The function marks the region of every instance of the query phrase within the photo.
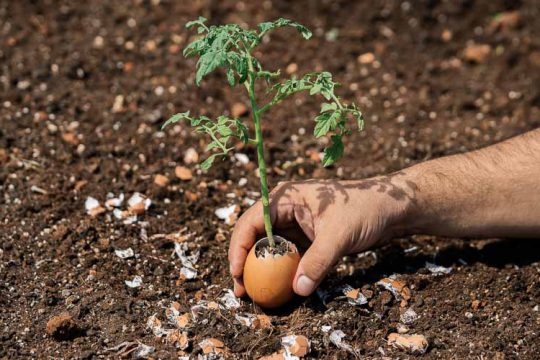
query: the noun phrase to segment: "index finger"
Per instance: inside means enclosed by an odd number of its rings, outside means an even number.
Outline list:
[[[236,278],[242,277],[243,272],[243,267],[249,251],[254,244],[257,238],[257,235],[264,233],[264,227],[262,203],[259,201],[248,209],[238,220],[234,228],[229,248],[228,255],[231,275]]]

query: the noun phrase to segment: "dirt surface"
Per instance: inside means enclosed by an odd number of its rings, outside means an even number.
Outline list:
[[[0,358],[109,358],[123,355],[173,359],[185,352],[193,358],[209,347],[199,343],[209,337],[224,342],[211,345],[237,358],[256,358],[280,350],[283,335],[307,335],[312,345],[307,357],[344,359],[356,356],[335,346],[328,335],[334,330],[343,330],[347,344],[362,358],[537,359],[540,353],[540,241],[467,240],[418,237],[399,239],[376,251],[345,259],[322,287],[331,290],[347,284],[360,289],[369,303],[354,306],[341,296],[329,298],[325,306],[316,294],[271,314],[271,326],[257,331],[236,320],[235,313],[263,313],[246,299],[240,309],[227,309],[220,299],[231,286],[226,255],[231,227],[213,213],[218,208],[237,204],[243,212],[259,187],[252,162],[244,164],[231,157],[205,174],[185,154],[191,147],[202,157],[206,139],[190,136],[188,128],[178,126],[159,132],[161,122],[175,112],[190,109],[195,113],[221,114],[245,99],[242,93],[227,87],[224,75],[212,76],[200,89],[193,86],[195,60],[184,60],[180,51],[192,35],[182,29],[185,22],[203,14],[213,23],[238,22],[251,25],[282,16],[292,18],[314,29],[314,39],[305,42],[291,30],[278,31],[261,50],[264,65],[303,72],[327,68],[344,85],[339,95],[357,102],[366,114],[366,130],[348,139],[345,159],[332,169],[321,169],[316,159],[324,144],[309,137],[318,108],[314,100],[301,96],[268,113],[264,120],[271,186],[282,180],[331,177],[358,178],[386,173],[431,158],[478,148],[540,126],[540,15],[537,1],[272,1],[248,2],[220,1],[5,1],[0,1],[0,239]],[[424,356],[390,347],[387,335],[404,330],[400,314],[410,308],[419,316],[408,325],[410,334],[424,335],[430,344]],[[104,206],[108,192],[126,197],[116,215],[126,217],[127,201],[137,191],[153,201],[147,210],[139,206],[137,221],[127,224]],[[185,331],[156,337],[147,321],[159,335],[158,319],[164,329],[176,329],[166,318],[172,302],[180,314],[189,313],[201,299],[197,320],[191,317]],[[393,274],[409,290],[408,300],[398,299],[376,281]],[[188,280],[176,251],[191,258],[198,276]],[[436,276],[426,269],[426,261],[451,268],[451,273]],[[84,204],[89,195],[100,202],[95,218],[87,214]],[[52,328],[49,336],[47,324],[56,316],[69,317],[68,325]],[[175,177],[175,166],[187,167],[182,173],[183,181]],[[238,149],[252,158],[254,148]]]

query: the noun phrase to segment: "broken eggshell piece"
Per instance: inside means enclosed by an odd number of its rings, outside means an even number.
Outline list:
[[[280,306],[291,300],[294,296],[293,287],[293,280],[300,260],[300,256],[295,245],[291,243],[279,236],[273,236],[276,244],[288,243],[288,252],[282,255],[272,255],[266,249],[263,255],[257,256],[257,252],[269,246],[269,242],[267,238],[260,239],[252,248],[249,253],[245,263],[243,275],[244,285],[249,296],[255,303],[264,308],[275,308]]]

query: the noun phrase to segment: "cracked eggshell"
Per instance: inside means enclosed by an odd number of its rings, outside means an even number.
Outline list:
[[[401,350],[404,350],[414,354],[424,354],[426,351],[429,345],[428,341],[424,335],[416,334],[407,335],[405,334],[391,333],[388,337],[388,343],[392,346]]]
[[[294,244],[290,243],[290,251],[284,255],[257,257],[255,250],[260,246],[268,245],[268,240],[265,238],[258,241],[252,248],[249,253],[244,267],[243,278],[245,288],[250,298],[261,307],[266,308],[276,308],[286,303],[292,299],[294,295],[293,288],[293,280],[300,260],[300,256]],[[276,241],[287,241],[278,236],[274,236]]]

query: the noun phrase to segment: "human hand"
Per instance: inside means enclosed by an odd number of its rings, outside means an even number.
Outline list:
[[[342,256],[363,251],[390,238],[402,233],[403,225],[411,206],[415,188],[414,184],[403,180],[402,172],[388,176],[356,181],[314,180],[281,183],[270,194],[270,211],[274,232],[307,249],[300,262],[293,283],[294,292],[303,296],[310,295]],[[230,269],[234,282],[234,291],[237,296],[242,296],[246,293],[242,280],[243,267],[249,251],[259,237],[265,235],[262,205],[260,200],[241,216],[234,229],[229,250]]]

